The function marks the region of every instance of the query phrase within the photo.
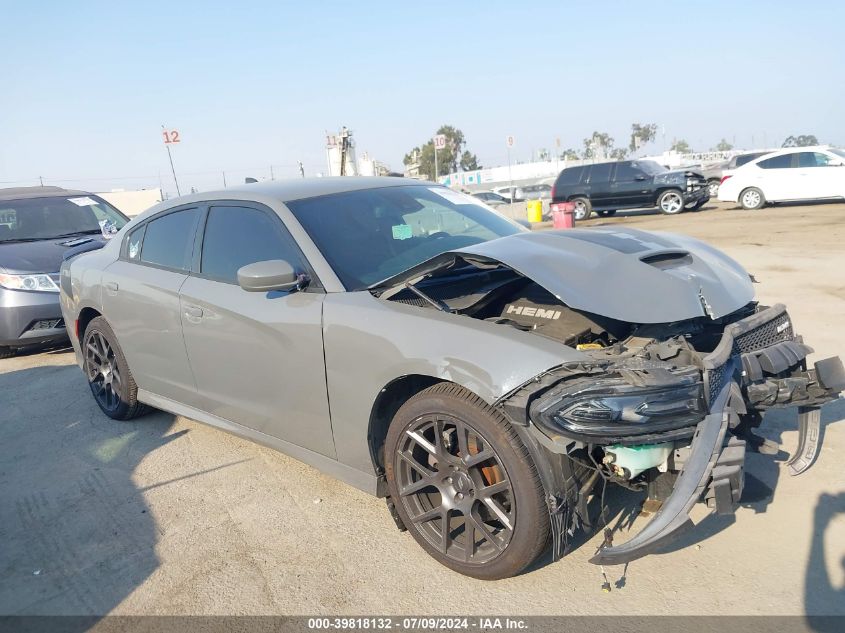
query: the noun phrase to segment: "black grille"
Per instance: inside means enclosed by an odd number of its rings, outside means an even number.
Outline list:
[[[794,339],[793,329],[789,315],[784,312],[776,318],[763,324],[758,327],[736,337],[733,346],[733,354],[746,353],[766,348],[780,342]]]
[[[732,378],[727,368],[731,365],[729,357],[735,357],[741,354],[757,351],[794,338],[794,332],[789,315],[784,311],[776,317],[754,328],[735,336],[732,342],[730,356],[725,358],[722,364],[712,369],[707,372],[707,394],[711,405],[724,386]],[[730,336],[730,325],[725,336]]]
[[[726,366],[722,365],[713,369],[708,372],[708,402],[712,404],[723,387],[728,378]]]

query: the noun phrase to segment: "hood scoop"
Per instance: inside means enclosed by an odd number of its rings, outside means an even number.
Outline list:
[[[693,264],[693,260],[692,255],[687,251],[679,250],[677,251],[660,251],[651,253],[640,257],[640,261],[659,269],[664,270],[685,266],[689,266]]]

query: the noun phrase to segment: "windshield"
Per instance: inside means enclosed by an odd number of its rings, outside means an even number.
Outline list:
[[[91,195],[83,196],[51,197],[0,201],[0,242],[29,241],[43,240],[89,233],[115,232],[124,226],[128,221],[122,214],[103,200]]]
[[[828,151],[843,159],[845,159],[845,150],[832,148],[828,150]]]
[[[360,290],[397,274],[446,251],[458,249],[523,231],[522,227],[496,213],[475,198],[441,187],[408,185],[348,192],[289,202],[287,205],[327,260],[348,290]]]
[[[637,161],[637,166],[643,171],[647,174],[652,176],[660,174],[669,170],[654,161],[646,160],[643,161]]]

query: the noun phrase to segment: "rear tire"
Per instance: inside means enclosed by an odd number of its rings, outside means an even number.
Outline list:
[[[147,407],[137,400],[137,386],[115,335],[105,318],[100,316],[93,319],[86,328],[82,340],[83,368],[93,395],[99,407],[108,417],[118,420],[129,420],[147,412]]]
[[[754,210],[762,208],[766,203],[766,201],[762,191],[754,186],[741,191],[739,198],[739,202],[743,209],[750,210]]]
[[[592,212],[592,207],[589,199],[584,197],[577,197],[570,200],[575,206],[573,218],[577,221],[588,220]]]
[[[657,205],[662,214],[673,215],[681,213],[684,209],[684,204],[683,195],[679,190],[672,189],[662,192],[657,201]]]
[[[550,526],[542,485],[530,454],[506,419],[477,396],[453,383],[439,383],[413,396],[397,412],[389,428],[385,444],[385,470],[391,498],[403,523],[422,548],[440,563],[462,574],[485,580],[501,579],[519,574],[542,552],[548,542]]]

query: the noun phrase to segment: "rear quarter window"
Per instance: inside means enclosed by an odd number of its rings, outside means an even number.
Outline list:
[[[581,181],[581,177],[583,173],[583,167],[574,167],[565,169],[561,172],[556,182],[556,187],[576,185]]]

